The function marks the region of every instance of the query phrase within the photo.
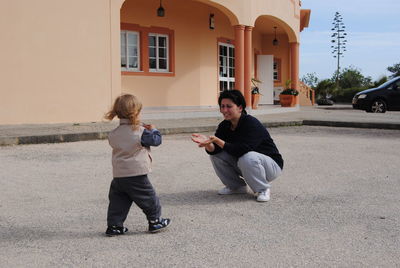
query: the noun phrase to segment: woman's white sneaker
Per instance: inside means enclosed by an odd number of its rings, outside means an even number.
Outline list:
[[[227,187],[225,187],[219,190],[218,193],[218,194],[223,195],[240,194],[244,194],[247,193],[247,186],[243,186],[236,189],[231,189]]]
[[[266,202],[270,200],[270,189],[269,188],[265,190],[267,191],[265,191],[259,192],[257,197],[257,201],[260,202]]]

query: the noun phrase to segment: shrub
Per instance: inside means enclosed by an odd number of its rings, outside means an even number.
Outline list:
[[[251,91],[251,94],[260,94],[259,89],[258,87],[253,87]]]
[[[321,98],[316,101],[318,105],[332,105],[335,103],[331,100],[326,98]]]
[[[300,93],[295,89],[291,89],[289,88],[284,90],[279,94],[284,95],[292,95],[296,96]]]
[[[335,90],[332,95],[336,102],[347,103],[351,103],[353,98],[355,94],[363,90],[365,90],[365,88],[355,87],[357,88],[338,89]]]
[[[329,96],[331,96],[331,94],[335,87],[335,83],[331,80],[329,79],[326,79],[319,81],[316,87],[315,88],[315,96],[323,98],[325,98]]]

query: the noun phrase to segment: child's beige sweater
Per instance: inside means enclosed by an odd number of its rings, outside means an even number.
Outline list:
[[[128,119],[120,119],[120,125],[115,129],[109,133],[108,137],[109,143],[112,148],[112,154],[113,178],[137,176],[148,174],[151,170],[151,161],[150,148],[142,146],[141,139],[144,129],[141,125],[138,130],[133,130],[131,125]]]

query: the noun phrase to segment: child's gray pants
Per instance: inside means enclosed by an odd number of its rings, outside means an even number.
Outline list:
[[[269,183],[280,175],[282,171],[278,164],[270,157],[253,151],[248,152],[239,158],[237,158],[224,151],[210,156],[212,164],[217,175],[225,186],[231,189],[235,189],[247,185],[256,193],[263,191],[271,187]]]
[[[128,213],[133,202],[142,209],[148,220],[153,220],[159,218],[161,214],[161,208],[159,200],[154,189],[147,176],[148,175],[142,175],[138,176],[121,178],[114,178],[111,183],[109,193],[109,204],[107,216],[107,222],[108,226],[116,225],[122,227],[124,222],[127,217]]]

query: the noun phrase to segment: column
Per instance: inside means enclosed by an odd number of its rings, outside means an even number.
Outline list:
[[[251,108],[252,107],[251,102],[251,71],[253,54],[252,51],[252,31],[253,27],[251,26],[247,26],[245,27],[244,38],[244,95],[246,102],[247,107]]]
[[[291,82],[291,87],[299,91],[300,90],[299,83],[299,43],[298,43],[292,42],[294,43],[290,43],[290,54],[291,66],[290,70],[291,70],[290,76]],[[299,96],[297,99],[297,104],[299,104]]]
[[[235,89],[240,90],[243,94],[244,92],[244,32],[245,26],[243,25],[236,25],[234,26],[235,32]]]

